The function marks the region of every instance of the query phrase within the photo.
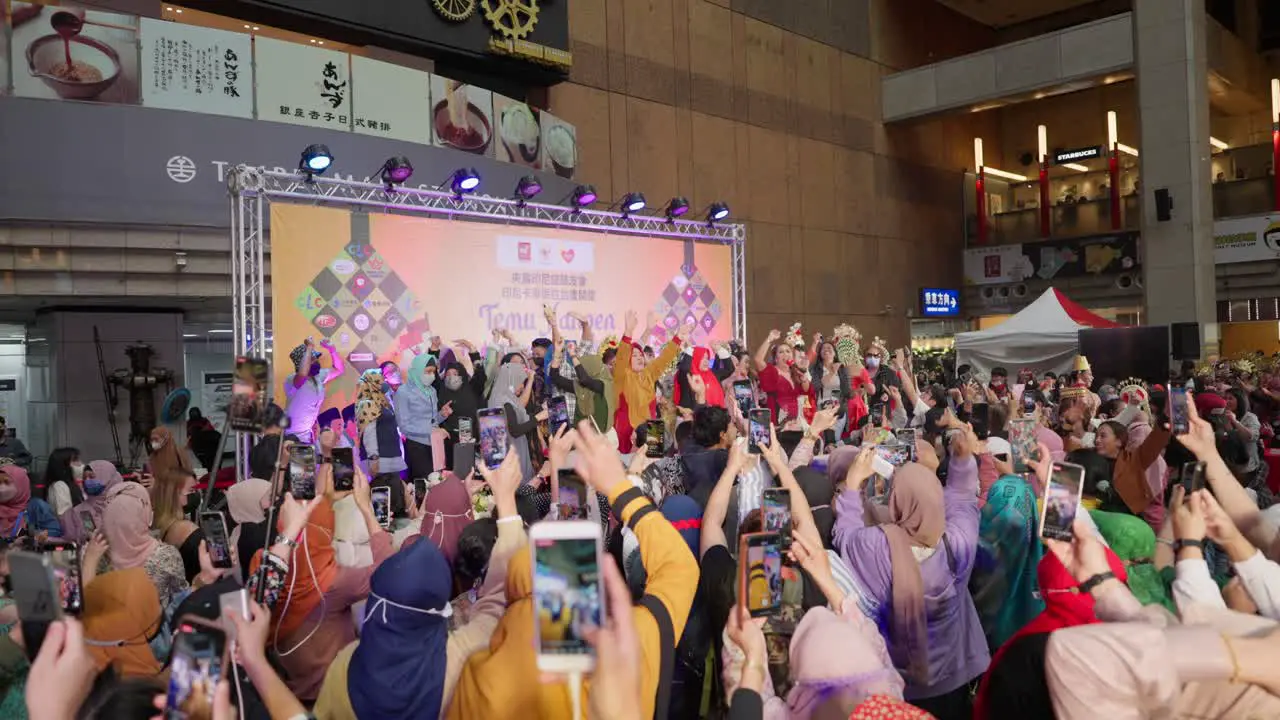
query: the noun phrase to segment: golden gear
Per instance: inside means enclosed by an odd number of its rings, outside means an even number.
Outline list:
[[[452,22],[461,22],[476,14],[476,0],[431,0],[431,4],[436,10],[436,14],[443,18]]]
[[[486,19],[493,27],[494,31],[508,39],[521,39],[532,32],[537,22],[538,14],[538,0],[479,0]]]

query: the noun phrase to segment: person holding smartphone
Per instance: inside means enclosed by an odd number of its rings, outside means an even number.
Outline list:
[[[566,315],[580,324],[582,329],[581,340],[576,343],[566,341],[563,352],[556,352],[552,362],[552,380],[556,387],[566,392],[573,392],[576,399],[575,421],[591,419],[603,433],[611,427],[616,409],[617,396],[613,389],[613,378],[612,373],[617,353],[617,342],[601,348],[599,352],[592,352],[591,348],[594,338],[590,321],[580,314],[572,312]],[[559,369],[565,361],[573,368],[573,378],[563,377]],[[555,333],[559,333],[557,323]]]
[[[437,458],[433,457],[433,437],[438,432],[444,432],[440,426],[453,415],[453,408],[449,402],[441,403],[438,392],[438,365],[436,357],[430,354],[423,354],[414,358],[410,365],[405,382],[395,397],[395,415],[399,425],[399,433],[405,437],[404,456],[409,480],[424,480],[434,471]],[[398,518],[403,516],[403,490],[392,484],[393,508]],[[383,473],[388,473],[388,469],[379,469]]]
[[[530,436],[537,431],[538,424],[548,419],[548,412],[543,409],[531,417],[526,408],[533,390],[533,371],[518,362],[508,362],[500,367],[496,374],[488,405],[489,409],[503,409],[506,421],[508,453],[514,451],[519,460],[522,478],[526,483],[536,475],[537,470],[532,461],[530,447]]]
[[[804,396],[808,399],[807,408],[815,408],[812,379],[808,371],[797,366],[797,349],[787,342],[777,343],[783,335],[776,329],[771,331],[756,353],[753,359],[758,373],[760,391],[765,394],[768,406],[775,424],[783,423],[782,414],[789,418],[798,418],[800,414],[798,398]]]
[[[359,439],[358,446],[361,458],[367,462],[372,485],[391,488],[391,512],[397,517],[406,517],[404,481],[401,476],[407,466],[404,455],[411,437],[405,435],[406,447],[401,447],[401,428],[404,424],[404,417],[399,417],[388,396],[381,370],[374,368],[361,373],[357,387],[355,404]],[[411,371],[409,380],[395,396],[403,408],[407,396],[413,393],[413,376]]]
[[[441,407],[448,406],[451,411],[439,426],[449,434],[445,443],[446,461],[443,467],[454,468],[454,447],[460,440],[459,423],[470,422],[471,442],[475,441],[478,424],[478,411],[485,406],[485,387],[487,380],[483,359],[473,344],[464,339],[454,341],[453,361],[443,364],[441,375],[436,385],[438,403]]]

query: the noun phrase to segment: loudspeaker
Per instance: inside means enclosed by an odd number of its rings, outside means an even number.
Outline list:
[[[1174,323],[1170,325],[1172,355],[1174,360],[1198,360],[1200,356],[1199,324],[1194,322],[1188,323]]]
[[[1169,221],[1172,217],[1173,202],[1171,194],[1167,188],[1159,188],[1154,191],[1154,196],[1156,207],[1156,216],[1158,221]]]

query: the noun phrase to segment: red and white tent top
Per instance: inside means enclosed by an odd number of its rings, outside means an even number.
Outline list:
[[[1023,368],[1032,369],[1039,373],[1050,371],[1061,372],[1069,370],[1078,349],[1078,330],[1092,328],[1113,328],[1121,326],[1090,311],[1071,300],[1055,288],[1050,288],[1032,303],[1004,322],[985,330],[956,334],[957,365],[968,364],[985,373],[998,366],[1006,369],[1012,374]]]

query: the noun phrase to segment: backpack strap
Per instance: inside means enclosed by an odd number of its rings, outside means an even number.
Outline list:
[[[639,604],[650,612],[658,627],[659,637],[660,666],[655,701],[654,720],[665,720],[668,716],[675,656],[676,641],[672,619],[666,607],[658,597],[651,595],[644,595]]]

